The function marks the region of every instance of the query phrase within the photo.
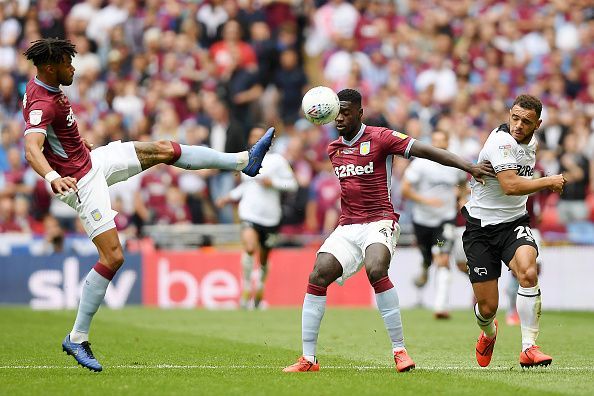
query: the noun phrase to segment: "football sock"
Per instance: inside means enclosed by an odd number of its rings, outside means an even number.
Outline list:
[[[515,276],[512,276],[506,288],[506,293],[508,297],[508,307],[507,312],[509,313],[513,313],[516,309],[516,299],[518,291],[519,286],[519,282]]]
[[[303,356],[310,361],[315,363],[316,348],[320,325],[325,312],[326,302],[326,288],[324,287],[308,284],[307,291],[304,300],[302,314],[302,334]]]
[[[435,312],[446,312],[447,310],[448,299],[450,280],[450,271],[448,267],[438,267],[436,273],[436,291],[435,306],[434,308]]]
[[[489,318],[484,318],[479,311],[478,302],[474,307],[475,315],[477,319],[477,323],[486,336],[490,338],[494,337],[496,333],[496,327],[494,321],[495,315]]]
[[[398,295],[390,279],[386,276],[372,284],[376,294],[375,294],[377,306],[382,317],[392,343],[393,350],[396,351],[404,348],[403,332]]]
[[[90,271],[85,279],[83,286],[77,314],[73,328],[70,334],[70,341],[74,343],[81,343],[88,340],[88,335],[91,322],[94,315],[97,311],[103,300],[108,286],[115,273],[110,269],[98,262]]]
[[[223,153],[204,146],[197,146],[181,145],[175,142],[171,142],[174,149],[174,158],[169,164],[179,168],[190,170],[207,169],[240,170],[244,169],[248,164],[249,160],[249,156],[247,151],[236,153]]]
[[[541,314],[541,293],[538,284],[536,286],[524,288],[520,286],[517,293],[517,300],[516,304],[521,323],[522,345],[522,350],[524,350],[535,344],[539,333],[539,321]]]
[[[248,254],[244,252],[241,257],[242,271],[242,275],[243,289],[246,290],[251,288],[251,277],[253,266],[254,260],[253,256]]]

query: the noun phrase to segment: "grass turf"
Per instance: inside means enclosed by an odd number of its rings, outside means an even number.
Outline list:
[[[280,372],[283,367],[294,362],[300,354],[300,309],[275,309],[251,312],[239,311],[165,310],[134,308],[112,311],[102,308],[95,317],[91,342],[95,355],[104,366],[103,373],[93,373],[75,365],[75,361],[61,351],[61,342],[76,315],[71,311],[34,311],[24,308],[0,308],[0,330],[3,340],[0,346],[0,395],[63,394],[177,394],[240,395],[263,394],[277,395],[446,394],[510,394],[533,395],[594,393],[594,345],[591,341],[590,332],[594,323],[594,313],[568,312],[545,312],[541,320],[540,344],[554,359],[551,367],[522,370],[519,365],[520,329],[502,324],[490,368],[479,369],[474,357],[474,343],[479,332],[472,312],[454,312],[450,321],[434,321],[430,312],[423,310],[403,311],[403,317],[407,349],[417,364],[417,370],[407,373],[397,373],[394,368],[389,341],[379,314],[374,309],[328,309],[321,327],[318,350],[322,372],[288,374]]]

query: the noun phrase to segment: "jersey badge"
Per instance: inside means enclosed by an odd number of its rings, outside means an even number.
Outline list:
[[[359,152],[360,152],[361,155],[365,155],[369,154],[370,150],[370,141],[361,143]]]
[[[29,114],[29,121],[31,125],[39,125],[42,119],[43,111],[41,110],[32,110]]]
[[[96,209],[91,212],[91,214],[92,218],[96,221],[100,221],[102,217],[102,216],[98,209]]]
[[[405,134],[397,131],[393,131],[392,134],[394,136],[399,138],[403,140],[409,137]]]
[[[505,158],[510,157],[511,155],[512,147],[510,144],[506,144],[506,145],[499,146],[499,148],[501,155]]]

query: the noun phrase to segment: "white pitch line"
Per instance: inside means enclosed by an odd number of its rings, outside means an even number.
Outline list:
[[[159,369],[172,370],[195,369],[210,369],[214,370],[237,369],[269,369],[280,370],[284,367],[274,366],[229,365],[185,365],[158,364],[154,365],[122,365],[106,366],[106,369]],[[496,367],[488,368],[457,366],[422,366],[415,369],[419,371],[494,371],[499,372],[515,370],[520,370],[520,367]],[[1,370],[25,370],[48,369],[75,369],[80,367],[78,366],[35,365],[5,365],[0,367]],[[321,366],[321,370],[384,370],[393,369],[393,366]],[[548,370],[553,371],[594,371],[594,367],[549,367],[538,369],[542,371]]]

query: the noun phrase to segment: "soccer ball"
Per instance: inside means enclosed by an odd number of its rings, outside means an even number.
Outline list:
[[[340,105],[338,95],[331,89],[324,86],[319,86],[311,89],[305,94],[302,100],[302,109],[307,120],[317,125],[322,125],[327,124],[335,120],[340,110]]]

